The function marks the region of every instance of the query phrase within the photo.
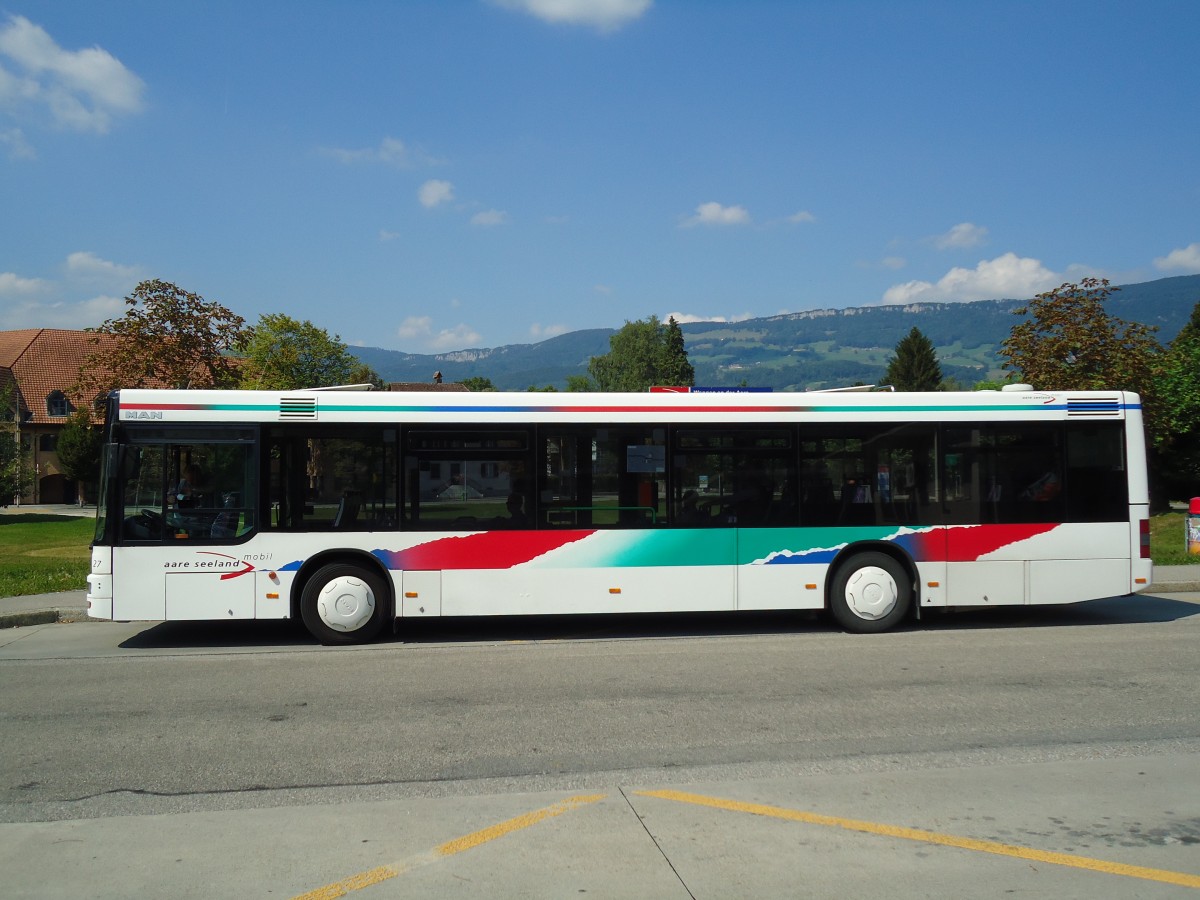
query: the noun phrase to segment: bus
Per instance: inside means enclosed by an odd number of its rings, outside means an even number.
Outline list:
[[[933,393],[655,393],[637,394],[308,391],[119,390],[107,398],[104,453],[87,602],[94,619],[159,621],[299,619],[323,643],[359,643],[413,618],[822,609],[850,633],[884,632],[934,609],[1059,604],[1135,593],[1151,584],[1148,483],[1141,403],[1133,392],[1036,390],[1022,384],[1017,390]]]

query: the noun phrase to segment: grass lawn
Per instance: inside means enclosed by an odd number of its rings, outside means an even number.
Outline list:
[[[86,588],[86,579],[90,566],[90,544],[95,528],[94,516],[77,517],[34,514],[0,515],[0,597],[45,593]]]
[[[90,561],[89,547],[94,528],[94,518],[28,514],[0,515],[0,597],[84,589]],[[1186,553],[1185,513],[1173,512],[1151,518],[1151,549],[1155,565],[1200,564],[1200,557]]]
[[[1191,555],[1187,554],[1185,527],[1186,514],[1182,512],[1172,512],[1151,518],[1151,551],[1153,562],[1157,565],[1177,565],[1200,564],[1200,555]]]

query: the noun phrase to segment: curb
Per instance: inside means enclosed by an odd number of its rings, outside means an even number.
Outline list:
[[[1200,592],[1200,581],[1190,581],[1188,582],[1181,582],[1161,584],[1156,583],[1137,593],[1141,594],[1183,593],[1190,592]]]
[[[4,614],[0,614],[0,629],[59,623],[67,623],[89,621],[85,610],[71,609],[47,609]]]

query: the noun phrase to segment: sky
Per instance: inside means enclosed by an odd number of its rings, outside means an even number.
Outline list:
[[[269,0],[191,3],[0,0],[0,328],[87,328],[124,313],[124,299],[142,279],[164,279],[253,321],[270,312],[309,320],[350,344],[426,353],[534,342],[584,328],[613,328],[644,317],[731,321],[805,310],[881,304],[1025,297],[1091,275],[1129,283],[1200,272],[1200,4],[1190,0],[985,2],[764,0]]]

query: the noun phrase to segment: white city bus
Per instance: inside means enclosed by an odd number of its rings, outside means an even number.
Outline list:
[[[1140,400],[1134,393],[1023,390],[967,393],[426,393],[121,390],[109,397],[101,497],[87,598],[92,618],[129,620],[301,619],[318,639],[332,643],[362,642],[411,617],[826,609],[848,631],[878,633],[935,608],[1067,603],[1136,592],[1150,585],[1147,472]]]

